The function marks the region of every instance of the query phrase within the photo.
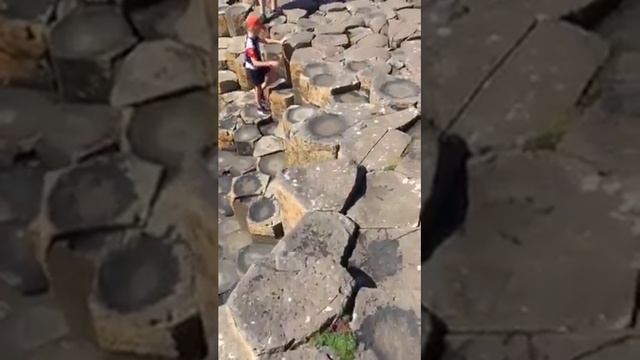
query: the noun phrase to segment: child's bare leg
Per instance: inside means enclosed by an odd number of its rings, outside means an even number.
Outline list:
[[[262,103],[262,100],[264,95],[263,88],[260,86],[255,86],[255,96],[256,104],[260,107]]]
[[[271,0],[270,3],[272,11],[275,11],[277,6],[276,0]],[[261,0],[263,1],[265,0]]]

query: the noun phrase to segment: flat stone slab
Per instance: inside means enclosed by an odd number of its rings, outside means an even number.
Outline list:
[[[400,110],[415,106],[418,102],[421,96],[421,92],[420,85],[409,79],[387,75],[381,75],[372,80],[371,91],[371,102],[383,104],[395,109]]]
[[[209,93],[199,91],[176,97],[143,105],[136,110],[127,132],[127,137],[135,154],[149,161],[163,165],[173,169],[181,167],[185,159],[200,155],[203,149],[215,139],[216,124],[214,120],[216,115],[214,99]]]
[[[367,174],[366,181],[367,186],[365,194],[348,210],[347,215],[351,218],[362,228],[393,228],[416,227],[419,221],[420,209],[421,187],[420,182],[406,177],[394,171],[384,171],[380,172]]]
[[[640,12],[640,6],[636,3],[629,2],[619,5],[616,11],[606,18],[597,31],[603,35],[615,46],[626,51],[636,51],[640,50],[640,42],[635,35],[640,29],[640,24],[635,20]]]
[[[421,326],[419,306],[414,306],[420,301],[418,292],[408,292],[394,297],[379,289],[362,288],[356,298],[353,320],[351,326],[356,333],[359,343],[364,345],[364,348],[369,350],[379,359],[389,359],[393,358],[404,359],[420,359],[421,346]]]
[[[430,40],[436,44],[427,49],[432,56],[427,57],[427,65],[423,78],[429,86],[430,90],[427,96],[432,105],[429,111],[434,113],[435,121],[439,128],[444,128],[453,120],[477,87],[481,85],[484,79],[499,62],[516,44],[519,39],[524,36],[533,23],[530,13],[510,12],[504,9],[482,11],[470,16],[463,17],[450,26],[441,26],[439,22],[449,17],[450,12],[456,12],[456,8],[445,11],[435,5],[433,11],[441,16],[434,16],[438,21],[438,28],[446,30],[449,35],[445,37],[438,36],[434,28],[434,36],[424,38],[425,45]],[[474,61],[469,61],[467,54],[474,53]]]
[[[300,123],[305,121],[314,115],[315,115],[321,111],[317,107],[310,105],[292,105],[286,109],[283,115],[283,118],[280,124],[285,134],[288,134],[294,124]]]
[[[428,168],[435,169],[437,159],[435,156],[424,159],[428,162],[423,165],[421,153],[422,143],[421,139],[413,139],[405,151],[405,152],[395,168],[396,171],[412,179],[421,179],[422,171],[422,167],[424,167],[426,175],[425,180],[429,182],[433,181],[434,171],[429,171]],[[424,146],[436,147],[433,143]],[[427,143],[435,139],[426,139]]]
[[[158,238],[143,234],[132,234],[129,240],[126,244],[105,253],[101,259],[94,285],[89,301],[89,305],[100,346],[113,351],[131,352],[143,355],[150,355],[170,357],[194,357],[203,356],[204,338],[193,293],[195,284],[193,270],[192,255],[184,242],[177,238]]]
[[[146,218],[149,211],[150,202],[156,191],[162,170],[154,165],[138,160],[122,156],[106,157],[70,169],[48,174],[46,180],[44,215],[53,227],[55,232],[59,233],[115,226],[132,225]]]
[[[249,156],[253,155],[255,151],[255,147],[257,143],[262,136],[258,126],[251,124],[245,124],[238,127],[234,134],[233,140],[236,148],[236,152],[240,155]]]
[[[250,204],[247,214],[247,224],[248,230],[251,234],[272,237],[281,236],[282,228],[279,203],[272,197],[259,197]]]
[[[280,152],[267,155],[259,158],[257,162],[257,167],[258,171],[273,177],[277,176],[281,171],[285,169],[286,165],[286,154],[283,152]]]
[[[557,123],[563,120],[608,54],[608,47],[601,39],[569,24],[550,22],[541,22],[532,33],[514,53],[512,59],[499,70],[492,79],[490,84],[477,96],[454,126],[453,130],[465,137],[474,149],[501,148],[515,145],[523,146],[533,138],[541,136],[553,130]],[[554,49],[548,48],[551,43]]]
[[[360,175],[356,165],[347,159],[339,159],[322,162],[314,166],[289,168],[277,176],[272,185],[272,189],[281,206],[284,225],[286,230],[294,227],[306,213],[316,210],[325,211],[344,212],[353,200],[354,194],[363,179]]]
[[[402,131],[405,131],[415,124],[421,114],[420,109],[414,107],[410,107],[399,111],[393,111],[388,114],[377,116],[372,119],[373,124],[385,127],[389,129],[394,129]]]
[[[348,272],[332,259],[321,258],[297,272],[277,271],[273,262],[267,261],[254,264],[240,281],[228,299],[227,303],[241,335],[257,355],[282,349],[291,342],[296,343],[303,341],[325,324],[341,314],[345,307],[353,286],[352,280]]]
[[[219,70],[218,73],[218,94],[222,94],[234,91],[239,90],[240,87],[238,83],[238,79],[234,72],[227,70]]]
[[[632,225],[616,217],[622,201],[590,186],[594,171],[572,161],[548,154],[534,155],[506,155],[488,164],[479,164],[471,168],[468,182],[470,203],[465,224],[465,232],[448,239],[423,266],[422,302],[453,330],[504,330],[517,328],[523,330],[604,329],[621,329],[627,326],[632,315],[637,267],[638,244],[632,233]],[[530,181],[533,175],[537,179],[535,184]],[[473,234],[472,242],[465,234]]]
[[[256,142],[253,155],[255,157],[260,157],[274,153],[284,151],[285,147],[282,139],[275,136],[270,135],[268,136],[263,136]]]
[[[551,360],[582,358],[590,360],[621,359],[621,360],[634,359],[640,346],[640,342],[636,339],[620,334],[560,334],[525,336],[521,335],[508,336],[500,335],[468,336],[459,335],[446,337],[447,349],[444,356],[462,356],[467,359],[504,358],[524,359],[533,352],[539,356]]]
[[[238,253],[237,261],[238,267],[238,271],[243,275],[247,272],[250,266],[263,260],[269,257],[274,247],[274,245],[266,243],[261,243],[255,242],[248,245],[241,249]]]
[[[602,90],[602,104],[609,114],[625,115],[632,117],[636,117],[640,116],[640,106],[638,106],[638,102],[640,90],[640,77],[636,74],[640,68],[640,54],[636,52],[629,52],[618,55],[608,70],[604,72],[603,77],[599,81]]]
[[[333,95],[343,94],[358,89],[360,83],[354,73],[346,71],[341,64],[332,62],[311,62],[304,66],[299,77],[299,90],[302,96],[307,102],[320,107],[327,105],[331,100]]]
[[[208,82],[206,75],[205,59],[197,52],[190,48],[175,41],[166,39],[141,43],[125,58],[118,74],[111,95],[111,104],[116,107],[125,107],[179,92],[183,90],[206,86]]]
[[[238,331],[233,318],[227,305],[223,305],[218,307],[218,359],[251,359],[254,355]]]
[[[356,226],[348,217],[336,212],[314,211],[305,214],[295,226],[275,247],[272,252],[275,259],[275,267],[280,271],[299,271],[312,265],[321,259],[329,259],[338,264],[343,262],[355,234]]]
[[[375,170],[382,170],[394,168],[398,165],[405,150],[409,145],[411,141],[411,136],[394,129],[389,129],[380,139],[368,153],[360,164],[370,171]]]
[[[228,151],[220,151],[218,157],[218,173],[228,172],[234,176],[239,176],[254,170],[256,169],[256,164],[255,159],[251,156],[242,156],[232,152]]]
[[[408,228],[404,229],[361,230],[354,251],[349,261],[349,265],[365,272],[375,283],[377,288],[383,289],[390,294],[411,290],[419,292],[421,287],[421,265],[420,252],[421,246],[420,229]]]

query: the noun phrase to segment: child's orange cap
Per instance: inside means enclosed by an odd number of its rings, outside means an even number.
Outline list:
[[[247,29],[253,29],[262,26],[262,22],[260,18],[255,13],[251,13],[251,15],[250,13],[246,19],[245,24],[245,25]]]

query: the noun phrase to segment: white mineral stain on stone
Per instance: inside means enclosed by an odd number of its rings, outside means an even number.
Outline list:
[[[328,306],[322,311],[325,312],[329,312],[333,311],[333,308],[329,306]]]
[[[310,316],[307,316],[305,320],[305,323],[309,323],[311,320]]]

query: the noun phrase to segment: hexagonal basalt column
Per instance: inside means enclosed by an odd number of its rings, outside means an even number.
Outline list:
[[[387,62],[377,59],[365,60],[358,61],[354,60],[346,62],[346,69],[355,73],[360,83],[360,88],[363,90],[370,91],[373,80],[378,77],[388,75],[391,71],[391,66]]]
[[[283,23],[285,24],[281,24],[273,26],[270,30],[270,34],[271,38],[278,40],[284,39],[287,35],[295,32],[297,28],[296,25],[288,23]]]
[[[218,94],[222,94],[240,89],[238,81],[236,74],[231,71],[227,70],[218,71]]]
[[[37,22],[18,20],[14,18],[7,18],[3,16],[0,26],[0,30],[3,34],[2,39],[2,49],[0,49],[0,82],[6,84],[10,83],[39,86],[43,85],[49,89],[51,84],[50,74],[50,70],[47,66],[43,66],[47,49],[44,25]],[[14,2],[18,5],[25,2]]]
[[[218,148],[223,150],[235,151],[234,134],[237,127],[237,121],[235,116],[231,114],[227,114],[219,117],[218,126]]]
[[[371,103],[380,103],[396,109],[402,109],[416,105],[420,99],[421,93],[420,86],[412,81],[404,78],[391,76],[380,76],[374,79],[371,88]]]
[[[219,2],[218,7],[218,37],[225,37],[230,36],[229,31],[227,24],[226,17],[226,13],[227,9],[229,6],[225,4],[220,4]]]
[[[261,197],[252,202],[247,213],[247,224],[248,230],[251,234],[274,237],[282,235],[282,225],[280,217],[280,210],[278,202],[273,198],[265,197]]]
[[[245,20],[251,9],[250,5],[239,3],[237,3],[230,6],[225,9],[226,24],[230,35],[233,36],[238,36],[246,34],[246,30],[244,24]]]
[[[345,133],[353,124],[352,120],[342,115],[324,112],[320,112],[308,118],[306,121],[294,125],[290,132],[288,141],[286,145],[287,161],[287,166],[306,165],[321,162],[328,159],[335,159],[338,153],[339,147]]]
[[[327,35],[321,34],[323,35],[316,35],[312,42],[312,47],[317,48],[322,48],[341,47],[345,48],[349,47],[349,40],[346,34]]]
[[[127,131],[127,137],[134,153],[144,159],[164,165],[173,170],[181,167],[185,158],[199,156],[204,148],[215,140],[215,129],[216,105],[213,96],[204,91],[197,91],[180,96],[143,105],[136,110]]]
[[[50,44],[50,52],[61,93],[66,100],[108,101],[113,81],[115,61],[128,49],[135,44],[136,40],[128,23],[116,7],[108,5],[89,5],[78,7],[54,26],[51,31]]]
[[[237,261],[239,274],[243,275],[247,272],[250,266],[269,256],[269,255],[274,247],[274,245],[265,243],[259,243],[255,242],[241,249],[238,253],[238,257]]]
[[[294,125],[298,123],[303,122],[320,112],[318,108],[308,105],[293,105],[288,107],[284,114],[280,124],[285,135],[288,135],[291,129]]]
[[[239,155],[245,155],[249,156],[253,155],[255,144],[262,136],[257,126],[255,125],[245,125],[240,126],[236,131],[234,135],[234,142],[236,146],[236,150]]]
[[[291,81],[293,86],[295,90],[300,90],[301,87],[299,83],[300,76],[304,67],[308,64],[315,62],[321,61],[323,57],[322,53],[318,50],[313,48],[303,48],[293,51],[290,60],[290,65]]]
[[[346,72],[340,63],[315,62],[307,64],[303,69],[299,78],[300,92],[302,97],[309,103],[319,106],[324,106],[329,104],[333,95],[342,94],[359,88],[359,83],[355,75],[351,72]]]
[[[271,92],[269,97],[272,116],[275,120],[281,121],[283,115],[287,108],[294,104],[294,93],[293,89],[286,89],[277,89]]]
[[[258,159],[257,166],[258,171],[259,171],[270,176],[275,176],[279,173],[285,168],[286,164],[286,156],[285,152],[280,152],[276,153],[263,156]]]
[[[356,104],[365,104],[369,103],[369,98],[365,92],[361,91],[352,91],[336,95],[333,95],[330,101],[331,103]]]
[[[101,257],[89,304],[99,344],[106,349],[114,351],[124,351],[144,355],[161,356],[173,358],[200,358],[206,354],[202,325],[199,318],[197,305],[194,299],[194,278],[192,256],[187,246],[180,239],[156,238],[137,232],[124,245],[107,252]]]
[[[230,196],[233,202],[236,199],[251,196],[255,196],[263,194],[269,181],[269,176],[258,172],[251,172],[237,177],[233,179],[232,187]]]
[[[6,223],[0,223],[0,236],[2,236],[2,242],[0,242],[0,279],[25,294],[36,294],[46,292],[49,286],[48,279],[35,255],[31,245],[22,226],[16,224]]]
[[[245,124],[256,125],[262,125],[272,120],[270,114],[262,114],[258,111],[259,109],[255,103],[251,103],[249,104],[245,104],[240,111],[240,115],[242,119]]]
[[[62,233],[101,228],[133,225],[146,218],[149,204],[157,186],[161,172],[159,167],[135,159],[122,156],[117,156],[98,160],[67,170],[49,174],[47,180],[44,212],[48,221],[56,233]]]
[[[338,159],[324,162],[315,166],[287,169],[281,174],[277,175],[273,183],[270,187],[275,195],[280,205],[283,223],[286,231],[292,229],[306,213],[313,211],[323,211],[344,212],[353,199],[355,189],[359,186],[363,179],[359,172],[355,163],[345,159]]]

